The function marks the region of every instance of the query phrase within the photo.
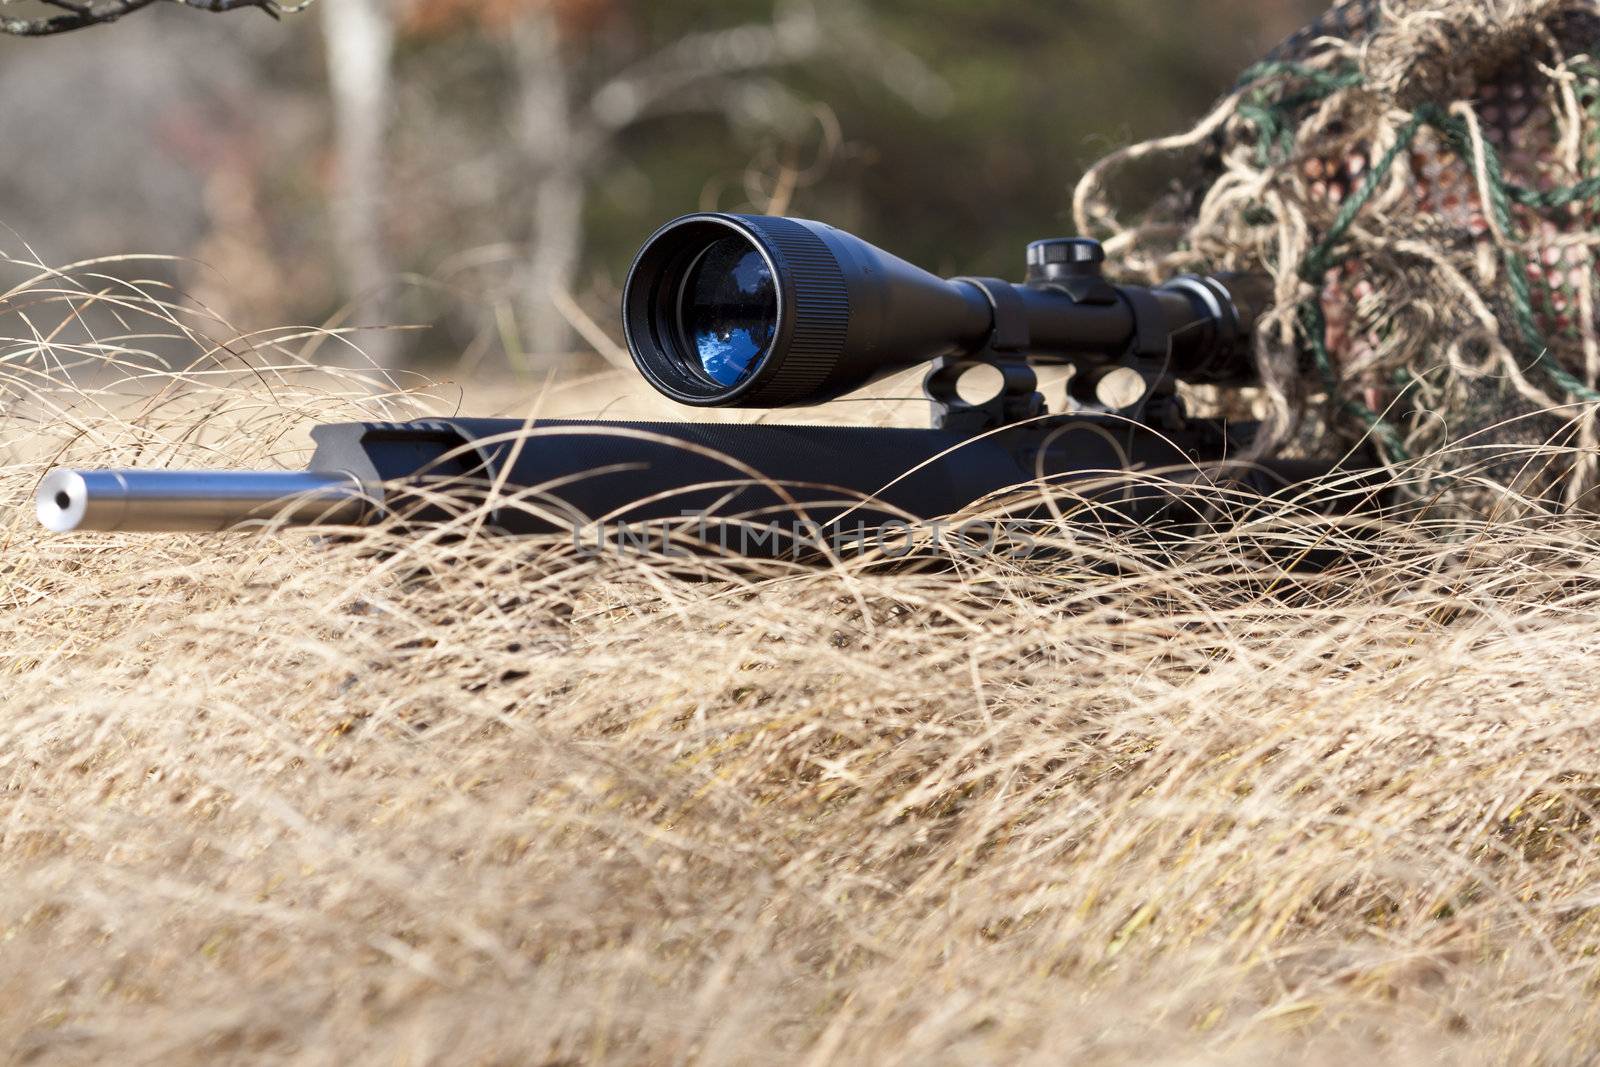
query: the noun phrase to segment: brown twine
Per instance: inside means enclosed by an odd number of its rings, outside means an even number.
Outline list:
[[[1509,467],[1488,481],[1518,498],[1583,504],[1596,486],[1600,367],[1593,290],[1600,196],[1600,0],[1354,0],[1374,20],[1370,31],[1353,39],[1311,38],[1299,51],[1256,68],[1191,131],[1119,150],[1093,167],[1074,192],[1079,231],[1104,238],[1128,271],[1152,279],[1183,270],[1255,270],[1273,277],[1276,303],[1258,329],[1262,448],[1323,451],[1366,440],[1388,461],[1447,470],[1464,452],[1449,445],[1516,445],[1542,439],[1568,446],[1538,471]],[[1157,165],[1176,176],[1169,194],[1148,205],[1123,205],[1115,195],[1120,176]]]

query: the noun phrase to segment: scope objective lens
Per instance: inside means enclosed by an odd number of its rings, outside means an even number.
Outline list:
[[[694,356],[690,369],[715,386],[732,387],[749,377],[772,346],[778,323],[778,302],[773,276],[764,258],[747,238],[729,235],[713,242],[701,252],[684,276],[678,316],[686,351]]]

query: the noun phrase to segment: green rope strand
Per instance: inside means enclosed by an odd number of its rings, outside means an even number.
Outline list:
[[[1485,140],[1474,146],[1466,123],[1435,104],[1424,104],[1397,132],[1395,141],[1367,174],[1358,189],[1344,202],[1321,241],[1307,253],[1299,267],[1300,277],[1319,288],[1319,295],[1302,303],[1296,316],[1312,362],[1336,408],[1359,419],[1391,454],[1403,459],[1406,453],[1398,434],[1379,414],[1357,400],[1341,397],[1327,342],[1327,322],[1320,303],[1320,291],[1339,245],[1378,190],[1403,152],[1409,151],[1424,125],[1439,131],[1462,160],[1469,160],[1481,149],[1489,209],[1509,245],[1520,241],[1512,204],[1538,211],[1563,210],[1576,203],[1600,200],[1600,176],[1589,177],[1570,186],[1539,192],[1508,182],[1497,150]],[[1263,168],[1292,155],[1294,110],[1361,83],[1361,74],[1352,68],[1330,72],[1293,63],[1266,63],[1250,68],[1241,79],[1241,86],[1256,86],[1238,111],[1257,128],[1257,159]],[[1547,356],[1550,348],[1538,326],[1525,258],[1510,246],[1501,251],[1511,308],[1521,343],[1534,354],[1539,372],[1570,397],[1600,403],[1600,395]],[[1272,99],[1273,85],[1292,79],[1300,81],[1297,92]]]
[[[1508,184],[1507,190],[1512,199],[1526,207],[1540,211],[1563,210],[1575,203],[1593,201],[1600,197],[1600,175],[1581,180],[1573,185],[1538,192],[1516,184]]]
[[[1410,457],[1398,432],[1376,412],[1366,405],[1354,399],[1341,397],[1326,340],[1326,318],[1318,300],[1309,300],[1300,305],[1298,315],[1302,331],[1312,349],[1314,364],[1318,370],[1330,398],[1339,410],[1358,419],[1366,425],[1373,438],[1378,441],[1393,460],[1404,461]]]
[[[1417,114],[1398,130],[1395,142],[1374,165],[1358,188],[1346,199],[1321,242],[1307,254],[1300,268],[1301,276],[1308,281],[1319,281],[1328,268],[1333,249],[1348,231],[1359,214],[1372,199],[1402,153],[1409,151],[1425,119]]]
[[[1553,360],[1548,359],[1549,346],[1538,326],[1529,284],[1526,259],[1508,245],[1521,243],[1511,206],[1511,197],[1498,153],[1492,144],[1485,140],[1480,143],[1490,204],[1498,224],[1509,241],[1502,255],[1514,317],[1523,342],[1535,357],[1535,364],[1542,374],[1571,397],[1587,402],[1600,402],[1600,393],[1589,387]],[[1465,121],[1447,114],[1430,103],[1417,112],[1443,133],[1463,159],[1471,158],[1473,146]]]
[[[1415,116],[1397,132],[1395,142],[1371,168],[1360,186],[1346,199],[1321,242],[1307,253],[1299,267],[1300,278],[1319,288],[1323,285],[1336,247],[1354,223],[1359,214],[1373,198],[1401,155],[1410,149],[1424,121],[1421,117]],[[1379,414],[1363,403],[1341,395],[1326,338],[1326,318],[1317,295],[1300,304],[1299,315],[1302,331],[1311,349],[1312,359],[1331,401],[1341,410],[1356,417],[1397,461],[1409,458],[1397,431]]]
[[[1241,101],[1236,114],[1255,125],[1257,132],[1257,164],[1265,170],[1277,160],[1287,160],[1292,154],[1294,141],[1293,114],[1301,108],[1320,101],[1341,90],[1360,84],[1363,75],[1354,67],[1328,71],[1288,62],[1261,63],[1247,70],[1238,83],[1240,89],[1255,87]],[[1297,93],[1273,99],[1273,89],[1290,79],[1297,79],[1303,84]]]

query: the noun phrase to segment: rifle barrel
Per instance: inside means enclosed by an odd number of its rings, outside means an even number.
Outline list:
[[[343,525],[360,523],[372,511],[373,499],[357,478],[344,473],[263,471],[85,470],[58,468],[45,475],[36,493],[38,520],[50,530],[217,532],[250,521],[300,525]]]

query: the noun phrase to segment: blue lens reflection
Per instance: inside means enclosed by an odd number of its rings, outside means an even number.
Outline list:
[[[745,238],[730,236],[711,244],[693,266],[685,284],[681,318],[685,334],[692,340],[701,370],[711,382],[729,388],[748,378],[771,346],[777,327],[777,299],[772,272],[758,251]]]

